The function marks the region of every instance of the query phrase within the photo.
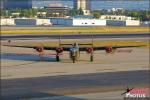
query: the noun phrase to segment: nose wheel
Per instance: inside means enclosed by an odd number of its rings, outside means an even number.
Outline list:
[[[91,55],[90,60],[92,63],[93,61],[93,57],[94,59],[93,55]]]
[[[72,58],[73,63],[75,63],[75,59],[76,60],[74,55]]]

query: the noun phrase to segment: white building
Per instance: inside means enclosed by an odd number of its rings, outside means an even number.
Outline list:
[[[43,19],[29,18],[18,18],[12,19],[14,18],[11,18],[7,19],[1,19],[0,23],[1,27],[3,25],[30,25],[28,26],[33,25],[47,25],[51,26],[52,25],[50,21],[50,19]]]
[[[104,19],[115,20],[134,20],[135,18],[127,16],[117,15],[101,15],[100,19]]]
[[[104,19],[100,19],[86,18],[54,18],[44,19],[28,18],[17,18],[13,19],[1,19],[1,25],[26,25],[30,26],[31,24],[31,26],[38,25],[50,26],[55,25],[70,26],[138,26],[140,25],[140,21],[138,20],[118,20],[106,19],[108,20]]]
[[[72,19],[72,25],[75,26],[106,26],[106,20],[96,19]]]
[[[102,14],[101,19],[105,19],[106,20],[106,24],[109,26],[139,26],[140,24],[140,20],[137,20],[133,17],[126,16],[112,15],[103,15]]]
[[[11,13],[12,17],[13,16],[19,17],[20,13]]]
[[[138,20],[126,20],[126,26],[140,26],[140,21]]]
[[[88,19],[74,18],[51,18],[50,20],[53,25],[58,25],[73,26],[106,26],[106,20],[96,19]]]
[[[37,12],[37,16],[40,17],[46,17],[47,12]]]
[[[122,8],[113,8],[110,10],[114,12],[119,11],[124,11],[124,9]]]
[[[6,18],[8,19],[4,18],[6,19],[0,19],[0,24],[1,26],[8,25],[8,26],[15,25],[21,25],[19,26],[24,25],[30,25],[28,26],[33,25],[42,25],[46,26],[47,25],[51,26],[52,24],[50,21],[50,19],[43,19],[29,18]]]
[[[0,24],[1,26],[6,25],[15,25],[15,20],[14,19],[6,18],[4,19],[0,19]]]

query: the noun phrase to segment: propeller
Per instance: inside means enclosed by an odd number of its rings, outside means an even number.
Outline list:
[[[37,46],[35,49],[39,54],[41,60],[43,60],[44,51],[44,47],[42,46]]]
[[[86,52],[89,54],[90,54],[90,61],[93,62],[93,57],[94,59],[93,51],[94,53],[93,47],[89,47],[91,48],[87,48]]]
[[[93,48],[91,47],[89,48],[87,48],[86,52],[89,54],[93,53]]]

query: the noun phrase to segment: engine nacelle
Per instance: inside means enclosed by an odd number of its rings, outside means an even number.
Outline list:
[[[61,47],[57,48],[56,49],[57,54],[58,53],[62,53],[63,52],[63,48]]]
[[[86,52],[89,54],[93,53],[93,48],[87,48]]]
[[[36,51],[40,53],[44,51],[44,48],[42,47],[36,47],[36,49],[35,47]]]
[[[106,53],[112,53],[114,51],[112,47],[110,46],[105,48]]]

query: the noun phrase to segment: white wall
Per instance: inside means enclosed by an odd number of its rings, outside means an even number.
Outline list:
[[[50,20],[53,25],[58,25],[73,26],[106,26],[106,20],[94,19],[80,19],[72,18],[74,19],[70,18],[51,18]]]
[[[15,23],[14,19],[0,19],[0,23],[1,27],[3,25],[15,25]]]
[[[138,26],[140,25],[140,21],[138,20],[128,20],[124,21],[114,20],[109,20],[93,19],[79,19],[73,18],[75,19],[67,18],[53,18],[51,19],[0,19],[1,21],[0,20],[0,25],[49,25],[47,24],[54,25],[52,24],[57,25],[73,26],[107,26],[105,25],[112,26]]]
[[[36,19],[36,25],[52,25],[50,21],[50,19]]]
[[[126,26],[139,26],[140,25],[140,21],[138,20],[126,20]]]
[[[20,18],[16,18],[15,20],[15,24],[18,25],[52,25],[50,21],[50,19],[42,19],[30,18],[26,18],[24,19]]]
[[[73,26],[106,26],[106,20],[94,19],[73,19]]]

